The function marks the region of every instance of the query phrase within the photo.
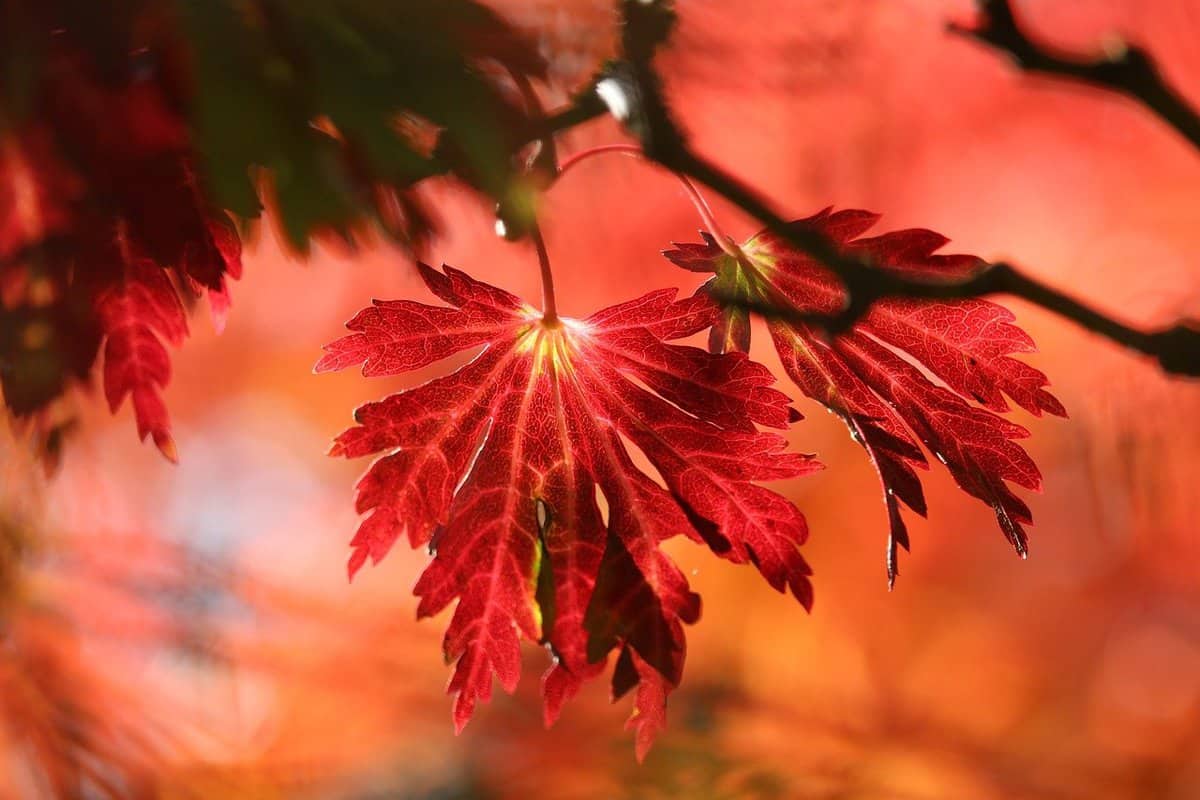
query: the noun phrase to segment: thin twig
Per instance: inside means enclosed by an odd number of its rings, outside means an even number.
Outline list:
[[[1010,0],[976,0],[982,14],[981,25],[969,27],[952,23],[947,27],[951,32],[972,38],[1009,54],[1020,69],[1054,76],[1120,93],[1137,101],[1170,125],[1196,148],[1200,149],[1200,115],[1166,80],[1148,52],[1134,45],[1122,44],[1097,58],[1086,59],[1055,52],[1032,40],[1018,21]]]
[[[731,238],[725,235],[715,217],[710,206],[693,181],[688,176],[678,172],[671,172],[681,184],[697,212],[703,226],[715,239],[720,247],[729,255],[737,258],[741,255]],[[629,144],[610,144],[593,147],[573,154],[560,163],[557,171],[556,180],[560,178],[576,165],[595,156],[613,153],[653,163],[638,146]]]
[[[593,81],[567,105],[546,114],[542,119],[534,121],[528,139],[532,140],[546,137],[575,127],[605,114],[608,110],[594,91],[595,82]]]
[[[538,226],[535,221],[529,228],[529,234],[537,253],[542,285],[542,301],[543,321],[547,324],[554,324],[558,318],[552,270],[546,246]]]

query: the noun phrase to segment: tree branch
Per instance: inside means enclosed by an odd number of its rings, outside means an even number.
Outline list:
[[[596,81],[592,81],[564,107],[548,113],[542,119],[537,121],[528,136],[529,140],[541,139],[569,129],[603,115],[607,112],[607,108],[595,92]]]
[[[737,302],[744,307],[763,315],[819,323],[834,332],[845,329],[880,299],[897,296],[932,299],[955,299],[1000,293],[1021,297],[1128,348],[1155,358],[1166,372],[1200,377],[1200,328],[1184,322],[1162,331],[1144,331],[1128,326],[1024,274],[1009,264],[995,263],[965,280],[942,282],[905,277],[879,269],[870,260],[844,252],[821,232],[790,225],[761,195],[725,170],[692,152],[663,98],[660,80],[651,63],[655,47],[666,39],[673,16],[668,0],[645,2],[622,0],[624,59],[608,66],[591,86],[611,85],[602,96],[609,109],[641,143],[645,156],[671,170],[696,179],[766,226],[786,242],[832,270],[845,285],[848,299],[845,309],[832,317],[814,317],[794,309]],[[1130,48],[1125,56],[1089,66],[1045,55],[1019,33],[1007,1],[979,0],[991,14],[989,26],[972,35],[1018,36],[1028,50],[1020,51],[1044,72],[1059,64],[1078,80],[1093,81],[1133,95],[1166,119],[1180,122],[1177,128],[1200,147],[1200,120],[1162,81],[1148,56]]]
[[[848,328],[877,301],[889,297],[907,297],[929,299],[959,299],[991,294],[1008,294],[1027,300],[1126,347],[1155,358],[1167,373],[1200,377],[1200,328],[1183,322],[1165,330],[1148,332],[1127,326],[1065,294],[1042,283],[1006,263],[992,263],[969,279],[944,282],[905,277],[879,269],[867,259],[852,256],[838,249],[827,237],[816,231],[788,224],[756,193],[718,167],[691,153],[684,147],[674,168],[697,179],[738,207],[763,222],[780,237],[833,271],[845,285],[848,301],[843,311],[831,317],[806,315],[794,309],[773,308],[766,305],[736,303],[765,316],[784,316],[822,325],[833,333]]]
[[[998,262],[988,265],[967,280],[951,282],[918,281],[874,268],[857,283],[853,305],[867,309],[874,302],[891,296],[936,300],[960,299],[993,294],[1006,294],[1024,299],[1128,348],[1156,359],[1164,370],[1177,375],[1200,376],[1200,328],[1182,323],[1160,331],[1146,332],[1121,323],[1107,315],[1023,273],[1011,264]],[[766,318],[819,325],[835,333],[846,329],[860,317],[860,313],[849,308],[835,315],[810,314],[792,307],[730,296],[717,296],[718,302],[747,309]]]
[[[1007,53],[1021,70],[1054,76],[1120,93],[1137,101],[1172,127],[1195,147],[1200,150],[1200,114],[1167,82],[1149,53],[1135,45],[1121,45],[1100,58],[1086,59],[1056,53],[1033,41],[1018,22],[1010,0],[976,0],[982,15],[982,24],[973,28],[952,23],[947,27],[951,32],[971,38]]]

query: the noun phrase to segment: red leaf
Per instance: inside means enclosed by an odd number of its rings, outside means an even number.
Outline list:
[[[149,435],[163,454],[171,461],[176,461],[176,451],[165,406],[159,393],[170,379],[170,359],[161,339],[178,346],[187,335],[186,316],[175,289],[164,270],[148,259],[137,257],[120,240],[114,249],[119,251],[124,273],[117,283],[97,295],[95,304],[97,316],[106,339],[104,351],[104,391],[111,409],[115,412],[127,396],[132,399],[139,436],[143,441]]]
[[[787,373],[804,393],[839,415],[868,454],[880,478],[890,522],[888,558],[889,581],[895,581],[897,545],[909,548],[900,502],[924,516],[927,508],[916,469],[929,468],[918,441],[944,463],[962,489],[993,507],[1002,531],[1023,557],[1028,546],[1022,525],[1032,522],[1028,507],[1007,488],[1006,481],[1039,491],[1041,476],[1026,452],[1012,441],[1029,436],[1026,430],[995,415],[1010,409],[1004,395],[1031,413],[1066,416],[1063,406],[1046,390],[1047,376],[1011,355],[1034,350],[1034,344],[1006,308],[980,298],[938,303],[899,298],[877,302],[847,334],[829,341],[807,325],[776,320],[767,325]],[[801,312],[832,314],[844,307],[845,291],[835,275],[767,230],[742,245],[750,270],[722,251],[710,234],[699,244],[681,244],[663,254],[684,269],[717,273],[706,288],[723,296],[794,307]],[[851,210],[832,213],[828,210],[791,224],[821,232],[850,253],[869,257],[879,268],[914,276],[968,275],[983,264],[973,256],[935,254],[948,240],[928,230],[902,230],[871,238],[857,238],[879,219],[874,213]],[[749,333],[744,310],[729,307],[714,327],[710,343],[714,351],[749,348]]]
[[[599,673],[613,648],[621,653],[614,679],[615,696],[638,684],[635,719],[640,754],[663,724],[667,692],[680,681],[685,644],[682,625],[697,621],[701,605],[680,570],[658,547],[664,540],[684,532],[736,563],[753,562],[776,589],[789,588],[807,606],[811,603],[810,572],[798,549],[808,535],[803,517],[789,502],[753,482],[794,477],[818,468],[811,457],[786,453],[782,436],[758,431],[755,422],[782,428],[792,419],[786,396],[771,388],[771,373],[742,354],[717,355],[669,342],[710,327],[719,311],[707,297],[674,300],[675,290],[659,291],[578,320],[544,321],[540,313],[513,296],[448,267],[444,273],[421,266],[427,286],[452,308],[407,301],[376,302],[349,321],[350,334],[328,345],[317,372],[361,364],[364,375],[394,374],[421,368],[456,352],[484,346],[472,362],[440,378],[357,409],[357,425],[337,437],[331,453],[351,457],[384,452],[358,483],[358,510],[367,515],[352,542],[350,576],[368,559],[378,563],[402,534],[414,547],[428,542],[435,557],[416,584],[420,616],[433,614],[458,600],[445,640],[446,656],[457,662],[450,685],[457,728],[465,724],[477,701],[489,698],[493,673],[510,692],[519,677],[519,639],[543,641],[556,658],[542,682],[548,723],[585,680]],[[626,442],[638,447],[661,476],[666,488],[635,465]]]

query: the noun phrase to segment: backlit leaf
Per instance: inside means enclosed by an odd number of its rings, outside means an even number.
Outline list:
[[[327,346],[317,372],[361,364],[365,375],[390,375],[418,369],[457,352],[483,346],[472,362],[444,376],[357,409],[357,424],[336,438],[332,454],[352,457],[383,453],[358,484],[358,510],[366,515],[352,543],[351,576],[369,559],[377,563],[402,535],[414,546],[428,544],[434,558],[416,584],[420,616],[431,615],[458,601],[445,638],[445,655],[456,663],[449,690],[456,695],[454,719],[461,729],[478,702],[490,696],[493,675],[511,692],[519,676],[519,640],[548,643],[556,659],[544,682],[546,717],[551,722],[584,680],[600,672],[609,653],[618,650],[614,696],[638,686],[634,721],[640,755],[663,724],[666,695],[681,678],[685,645],[682,625],[697,621],[701,603],[680,570],[659,546],[678,533],[687,535],[735,563],[753,563],[777,590],[789,589],[807,608],[811,603],[810,571],[798,549],[808,535],[805,520],[792,504],[755,482],[795,477],[818,468],[809,456],[786,453],[782,436],[757,430],[756,423],[783,428],[795,417],[768,370],[740,353],[718,355],[670,342],[711,327],[720,311],[706,296],[675,300],[675,290],[658,291],[581,319],[544,320],[542,314],[510,294],[447,267],[443,273],[421,266],[426,283],[450,308],[409,301],[377,301],[347,323],[351,333]],[[638,450],[653,468],[638,467]]]
[[[1033,340],[1015,324],[1010,310],[981,298],[939,302],[894,298],[876,302],[848,333],[829,339],[811,325],[777,318],[767,325],[785,370],[799,388],[846,421],[853,437],[866,451],[880,478],[889,519],[888,574],[891,582],[896,576],[896,548],[910,546],[900,503],[923,515],[927,507],[917,469],[929,469],[921,445],[946,465],[961,489],[992,506],[1002,531],[1023,557],[1028,543],[1022,525],[1032,521],[1029,509],[1006,483],[1040,491],[1041,475],[1030,457],[1014,440],[1028,437],[1028,430],[997,415],[1010,410],[1006,396],[1032,414],[1066,415],[1063,406],[1046,390],[1047,376],[1012,355],[1034,350]],[[702,243],[678,244],[663,255],[689,271],[716,273],[704,288],[724,298],[791,308],[800,313],[835,314],[845,306],[845,290],[832,272],[765,230],[742,245],[743,263],[726,253],[707,232]],[[983,265],[973,256],[935,254],[948,240],[929,230],[901,230],[870,238],[858,238],[879,219],[876,214],[858,210],[826,211],[791,224],[821,232],[850,253],[870,258],[879,268],[911,276],[966,276]],[[745,309],[731,303],[713,328],[709,344],[714,352],[749,349],[750,334]]]

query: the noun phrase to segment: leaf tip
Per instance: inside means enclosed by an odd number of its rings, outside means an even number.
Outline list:
[[[168,434],[164,432],[155,432],[153,437],[156,445],[161,454],[171,463],[175,465],[179,463],[177,446],[173,438]]]
[[[1028,540],[1023,535],[1015,545],[1015,548],[1018,555],[1022,560],[1028,560],[1029,555],[1028,546]]]
[[[814,592],[811,582],[806,579],[805,578],[793,585],[793,593],[807,613],[811,614],[814,602]]]
[[[321,356],[317,362],[312,366],[312,374],[322,374],[333,370],[333,354],[327,352]]]
[[[474,699],[469,697],[464,692],[460,691],[455,701],[452,713],[454,730],[456,736],[461,735],[471,718],[474,708]]]
[[[1046,391],[1041,408],[1050,414],[1065,419],[1069,419],[1069,415],[1064,405],[1055,397]]]
[[[357,574],[365,563],[368,553],[367,548],[359,547],[354,550],[350,556],[347,563],[347,576],[348,584],[352,582]]]

